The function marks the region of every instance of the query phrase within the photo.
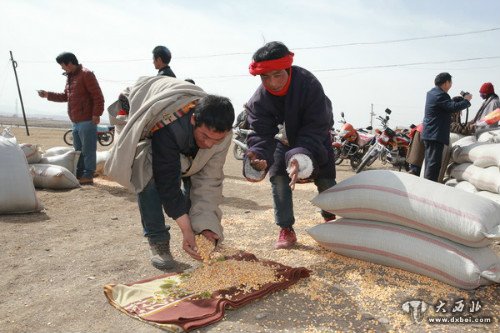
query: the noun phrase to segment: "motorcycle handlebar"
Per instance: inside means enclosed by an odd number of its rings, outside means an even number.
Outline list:
[[[254,133],[254,131],[249,129],[233,128],[233,133],[238,134],[243,134],[247,135],[253,133]]]

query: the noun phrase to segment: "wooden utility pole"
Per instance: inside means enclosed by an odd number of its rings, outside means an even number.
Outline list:
[[[21,105],[23,116],[25,126],[27,135],[28,136],[30,135],[29,132],[24,106],[18,78],[16,69],[17,67],[17,63],[13,58],[13,54],[11,50],[10,52],[11,60],[15,76],[16,80],[17,87]]]

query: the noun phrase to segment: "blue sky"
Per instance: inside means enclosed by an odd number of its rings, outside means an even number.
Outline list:
[[[65,81],[55,57],[62,51],[74,52],[82,64],[95,72],[105,96],[107,106],[111,104],[122,89],[143,75],[156,75],[150,53],[155,45],[166,45],[173,53],[172,67],[179,78],[193,78],[206,92],[229,96],[238,112],[260,83],[259,79],[249,75],[247,69],[252,53],[265,42],[275,40],[283,41],[295,54],[295,64],[307,68],[317,76],[334,105],[335,119],[342,110],[355,126],[368,126],[370,109],[373,102],[375,112],[381,114],[386,107],[393,109],[392,126],[421,122],[426,91],[432,88],[435,75],[444,71],[450,72],[454,79],[451,96],[465,89],[473,93],[471,112],[475,113],[482,102],[478,93],[481,83],[489,81],[500,88],[500,30],[481,33],[394,43],[325,47],[342,44],[373,42],[451,34],[499,28],[500,1],[334,1],[259,1],[148,1],[44,1],[0,0],[0,114],[15,113],[17,90],[8,51],[14,51],[27,115],[65,115],[66,105],[44,101],[36,95],[36,89],[62,91]],[[414,63],[428,63],[434,61],[446,63],[382,68],[367,67]],[[445,61],[487,57],[498,58],[449,63]]]

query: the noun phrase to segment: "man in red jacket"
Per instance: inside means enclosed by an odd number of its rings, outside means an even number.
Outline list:
[[[78,163],[77,172],[77,177],[81,185],[93,184],[93,177],[96,167],[97,131],[97,126],[104,109],[104,98],[96,77],[93,73],[79,64],[76,57],[73,53],[65,52],[56,57],[57,62],[65,72],[62,74],[67,76],[67,80],[64,92],[61,93],[49,92],[42,90],[38,91],[39,96],[55,102],[68,102],[68,115],[73,124],[73,144],[76,151],[81,151],[81,155]]]

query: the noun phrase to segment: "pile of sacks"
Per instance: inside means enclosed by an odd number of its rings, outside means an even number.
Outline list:
[[[58,190],[75,188],[80,186],[76,176],[77,166],[80,155],[80,151],[76,151],[71,147],[54,147],[42,152],[38,145],[26,143],[18,144],[16,139],[8,129],[4,129],[0,134],[0,190],[0,213],[23,213],[41,211],[43,207],[37,198],[34,187],[39,188]],[[97,153],[97,166],[101,170],[109,155],[108,151]]]
[[[44,207],[38,199],[35,190],[31,173],[25,155],[17,143],[15,137],[9,131],[4,130],[0,135],[0,214],[13,213],[25,213],[41,211]]]
[[[500,282],[500,257],[488,246],[500,239],[500,205],[486,198],[404,173],[386,170],[375,170],[363,172],[345,180],[314,198],[313,203],[322,209],[343,217],[335,221],[318,225],[308,230],[309,234],[322,246],[340,254],[428,276],[462,289],[472,289],[495,282]]]
[[[60,190],[65,189],[72,189],[80,186],[76,174],[78,161],[81,153],[75,150],[71,147],[56,147],[47,149],[43,154],[37,144],[20,144],[20,147],[24,153],[33,175],[33,180],[35,187],[39,188]]]
[[[452,144],[450,159],[452,163],[448,168],[449,179],[445,184],[459,189],[485,197],[500,203],[500,130],[496,130],[483,133],[477,138],[474,136],[466,136],[457,141]]]

